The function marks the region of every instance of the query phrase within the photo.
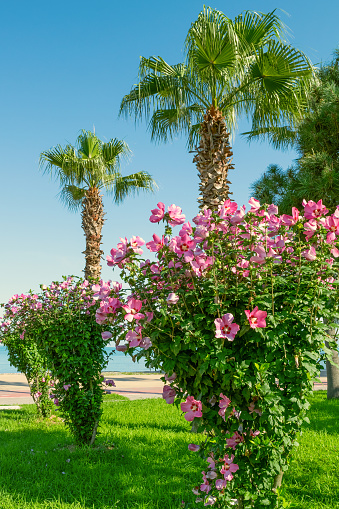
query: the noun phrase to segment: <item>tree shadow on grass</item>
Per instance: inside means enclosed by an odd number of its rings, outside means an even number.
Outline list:
[[[304,424],[300,439],[301,447],[294,450],[290,468],[284,476],[284,484],[287,488],[288,500],[294,500],[290,508],[314,509],[339,508],[339,486],[337,476],[337,466],[339,458],[339,430],[338,426],[339,416],[339,400],[327,400],[325,391],[316,391],[310,401],[312,406],[308,412],[310,424]]]
[[[182,411],[174,405],[168,405],[164,400],[158,399],[147,399],[143,400],[138,400],[130,401],[126,407],[112,407],[109,413],[104,411],[103,420],[110,426],[122,426],[131,430],[135,430],[141,428],[148,428],[148,429],[178,432],[182,432],[186,433],[190,431],[192,423],[185,420]]]
[[[316,391],[311,399],[311,407],[307,414],[310,420],[310,424],[304,423],[303,428],[318,432],[318,431],[325,432],[329,434],[339,434],[339,429],[338,425],[339,421],[339,400],[337,399],[327,400],[326,391]]]
[[[2,493],[12,501],[11,509],[21,509],[23,499],[25,503],[35,504],[37,509],[47,509],[50,502],[52,507],[66,508],[78,503],[77,507],[92,509],[114,508],[117,501],[116,509],[160,509],[179,509],[182,500],[194,502],[194,497],[190,489],[200,481],[201,459],[187,450],[187,445],[190,440],[186,430],[178,432],[176,426],[167,425],[165,431],[155,425],[150,429],[143,425],[132,428],[127,426],[112,425],[103,419],[100,435],[95,448],[72,446],[72,438],[62,423],[50,424],[32,419],[32,413],[24,409],[16,411],[7,411],[0,423],[0,485]],[[9,425],[14,412],[19,423],[18,430],[4,431]],[[51,501],[57,501],[60,505],[54,506]]]

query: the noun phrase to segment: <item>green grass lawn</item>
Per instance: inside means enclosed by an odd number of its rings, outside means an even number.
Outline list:
[[[199,507],[194,503],[195,497],[191,492],[192,487],[200,482],[203,463],[199,457],[187,450],[188,443],[197,441],[197,436],[189,433],[190,425],[176,408],[159,399],[152,400],[128,401],[124,397],[106,396],[99,437],[95,449],[73,447],[71,437],[61,421],[37,422],[34,405],[27,405],[18,410],[0,410],[0,509],[178,509],[183,507],[182,501],[191,502],[190,507]],[[285,498],[291,502],[291,508],[306,509],[339,508],[339,401],[326,401],[325,392],[314,394],[309,415],[312,424],[305,426],[284,481],[286,489]]]

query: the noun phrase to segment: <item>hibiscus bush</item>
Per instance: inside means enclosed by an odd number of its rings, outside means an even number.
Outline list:
[[[97,287],[85,280],[69,277],[60,282],[54,282],[49,286],[42,286],[39,294],[32,296],[21,296],[9,303],[2,329],[5,336],[14,332],[20,338],[34,338],[38,353],[45,358],[53,379],[50,385],[54,404],[59,407],[66,424],[72,433],[77,443],[93,445],[102,411],[103,383],[102,370],[107,364],[107,355],[104,349],[110,338],[110,334],[104,333],[104,327],[97,323],[94,318],[98,304],[96,297]],[[110,380],[109,386],[115,383]],[[33,300],[34,306],[30,305]]]
[[[236,505],[240,508],[285,507],[280,488],[283,472],[287,470],[291,452],[297,444],[297,436],[309,405],[307,400],[319,371],[320,354],[328,337],[323,319],[331,321],[337,316],[337,291],[339,210],[330,216],[321,201],[304,203],[303,213],[294,208],[291,215],[279,215],[276,205],[262,206],[252,197],[249,211],[228,200],[214,213],[208,209],[201,212],[189,224],[179,207],[172,205],[166,210],[163,203],[158,203],[150,218],[151,223],[165,222],[164,236],[153,235],[153,240],[146,243],[146,248],[152,253],[149,259],[142,258],[143,239],[134,236],[130,241],[123,239],[107,258],[108,265],[119,267],[122,280],[127,284],[125,292],[116,284],[114,290],[104,284],[98,294],[101,301],[96,314],[96,321],[115,333],[117,348],[137,358],[143,355],[150,366],[166,372],[163,396],[167,402],[177,404],[185,414],[185,419],[197,423],[202,443],[188,445],[190,450],[201,455],[206,465],[194,491],[198,503],[224,508]],[[172,227],[181,226],[178,235],[172,234]]]
[[[6,305],[2,304],[5,309],[4,320],[1,325],[0,330],[0,340],[7,348],[9,361],[17,370],[25,375],[30,388],[30,392],[37,409],[38,416],[47,417],[50,415],[53,405],[50,398],[50,385],[51,379],[47,364],[46,356],[38,347],[33,336],[26,335],[24,329],[18,330],[13,319],[20,309],[26,309],[30,315],[41,305],[37,301],[38,296],[36,294],[26,295],[22,294],[13,296]]]

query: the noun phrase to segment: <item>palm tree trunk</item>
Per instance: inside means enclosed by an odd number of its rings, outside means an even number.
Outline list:
[[[224,202],[228,198],[231,193],[229,189],[228,171],[235,168],[231,163],[233,154],[229,141],[230,133],[227,132],[225,121],[221,112],[212,105],[206,112],[204,119],[201,125],[199,147],[196,148],[196,154],[193,160],[196,164],[198,172],[201,182],[199,186],[201,194],[198,199],[200,209],[207,208],[213,210],[217,210],[218,206]]]
[[[339,399],[339,361],[338,350],[331,350],[332,358],[333,363],[336,365],[332,365],[327,359],[326,361],[327,381],[327,399]],[[334,336],[336,331],[331,329],[330,334],[334,333]],[[325,345],[328,347],[328,343],[326,341]]]
[[[85,256],[85,279],[90,280],[95,280],[100,279],[101,271],[101,257],[104,252],[100,249],[102,237],[101,233],[104,222],[104,216],[102,200],[102,196],[99,192],[99,189],[95,187],[91,187],[86,192],[82,205],[82,226],[86,240],[86,249],[83,253]]]
[[[327,384],[327,399],[339,399],[339,361],[338,348],[336,349],[331,349],[331,354],[334,365],[333,365],[326,359]],[[327,332],[332,338],[332,340],[337,340],[338,332],[336,328],[330,328]],[[329,344],[325,340],[325,346],[329,349]],[[324,319],[324,323],[328,323],[329,319]],[[335,323],[337,323],[337,319],[331,320]]]

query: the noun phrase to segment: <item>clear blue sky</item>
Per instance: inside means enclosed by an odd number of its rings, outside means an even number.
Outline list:
[[[38,171],[39,154],[57,144],[74,143],[81,129],[92,129],[94,124],[98,136],[103,140],[115,137],[126,140],[134,154],[129,164],[121,167],[124,174],[142,170],[149,171],[161,187],[157,194],[128,199],[119,207],[113,205],[108,197],[103,197],[107,220],[103,230],[105,256],[122,236],[141,235],[147,242],[155,230],[148,220],[150,210],[160,201],[181,206],[189,219],[197,212],[198,181],[191,154],[187,152],[184,138],[167,145],[152,145],[145,124],[134,125],[134,121],[118,118],[119,102],[136,81],[140,56],[160,55],[171,64],[182,61],[184,39],[191,24],[203,7],[203,3],[195,0],[173,0],[166,2],[155,0],[119,2],[115,0],[62,0],[51,2],[38,0],[9,2],[2,0],[1,4],[1,71],[0,90],[1,112],[1,209],[0,302],[7,301],[12,294],[38,289],[39,282],[47,284],[67,274],[82,275],[84,242],[80,213],[72,214],[57,200],[58,184]],[[215,0],[210,6],[219,9],[232,19],[245,9],[268,12],[276,8],[284,10],[279,14],[292,31],[291,43],[306,53],[315,64],[329,61],[338,42],[339,3],[328,0],[322,2],[295,0],[225,2]],[[249,199],[249,186],[272,162],[286,167],[296,158],[293,152],[278,152],[264,144],[249,144],[238,135],[233,143],[235,170],[231,175],[233,197],[240,205]],[[103,278],[112,278],[112,271],[104,265]]]

